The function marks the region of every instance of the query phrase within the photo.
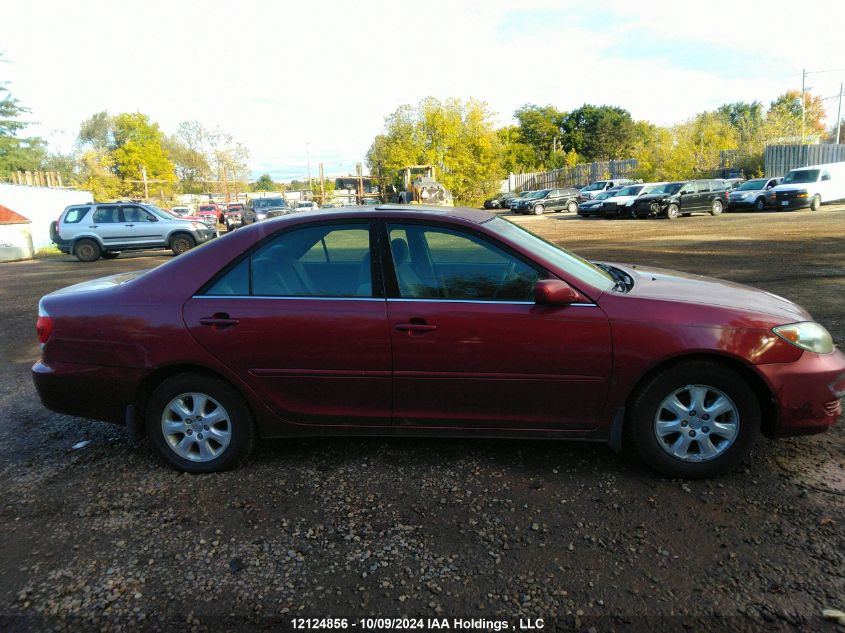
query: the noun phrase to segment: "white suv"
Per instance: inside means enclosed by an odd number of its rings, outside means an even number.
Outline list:
[[[91,262],[100,258],[111,259],[117,257],[122,250],[156,249],[170,249],[177,255],[216,236],[216,232],[203,223],[182,219],[152,205],[136,203],[91,203],[66,207],[57,222],[54,241],[62,252],[75,255],[80,261]]]

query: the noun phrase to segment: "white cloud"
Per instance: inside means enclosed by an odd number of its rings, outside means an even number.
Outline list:
[[[0,71],[40,125],[33,129],[66,150],[72,142],[80,121],[98,110],[146,112],[170,133],[180,121],[194,119],[229,130],[251,149],[255,171],[277,171],[291,177],[306,171],[306,142],[314,173],[320,159],[329,173],[352,170],[382,126],[383,117],[402,103],[416,103],[425,96],[477,98],[488,102],[505,124],[516,107],[528,102],[573,109],[585,102],[615,104],[629,109],[635,117],[666,124],[731,100],[769,100],[787,88],[800,86],[800,69],[845,68],[836,30],[845,16],[843,5],[809,0],[797,7],[784,2],[742,3],[713,0],[709,3],[604,1],[596,3],[498,0],[461,2],[432,0],[422,3],[376,1],[289,3],[267,1],[225,2],[153,1],[140,5],[86,0],[72,3],[43,2],[37,15],[21,2],[5,7],[0,36],[7,61]],[[824,96],[835,93],[845,72],[811,75],[807,83]]]

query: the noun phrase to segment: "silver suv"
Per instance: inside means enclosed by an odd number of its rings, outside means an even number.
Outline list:
[[[216,236],[216,232],[203,223],[180,218],[151,205],[136,203],[90,203],[68,206],[57,221],[54,241],[62,252],[75,255],[80,261],[91,262],[100,258],[113,259],[123,250],[155,249],[170,249],[178,255]]]

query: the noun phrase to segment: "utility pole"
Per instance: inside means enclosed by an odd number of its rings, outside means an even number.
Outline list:
[[[838,108],[837,114],[836,137],[836,143],[839,144],[840,142],[841,120],[842,118],[842,109],[843,87],[843,83],[840,83],[840,90]]]
[[[321,192],[320,197],[320,205],[324,206],[326,202],[325,197],[325,184],[323,164],[321,161],[319,164],[320,192]]]
[[[802,77],[801,100],[801,142],[803,146],[805,139],[805,118],[806,114],[805,99],[805,87],[806,69],[802,69]]]
[[[306,142],[307,164],[307,174],[308,178],[309,188],[310,190],[312,183],[310,168],[310,142]]]
[[[357,184],[357,188],[356,203],[360,205],[363,203],[363,169],[361,163],[356,163]]]
[[[143,182],[144,186],[144,198],[146,202],[149,198],[148,189],[147,172],[145,166],[141,164],[140,168]]]

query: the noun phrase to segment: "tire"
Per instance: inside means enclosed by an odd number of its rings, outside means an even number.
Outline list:
[[[677,204],[673,203],[667,207],[666,215],[667,219],[673,220],[677,218],[679,214],[679,208]]]
[[[105,251],[103,252],[102,253],[102,258],[106,260],[116,259],[120,255],[120,251]]]
[[[51,241],[55,243],[57,240],[58,235],[57,228],[57,221],[52,221],[49,226],[49,233]]]
[[[821,200],[820,196],[817,194],[813,196],[813,197],[809,207],[811,211],[818,211],[821,205]]]
[[[701,478],[724,473],[737,465],[747,456],[760,429],[761,419],[760,404],[752,388],[739,373],[718,363],[707,361],[688,361],[668,368],[651,379],[634,398],[626,428],[639,455],[649,466],[666,475],[685,478]],[[697,393],[703,411],[713,410],[719,400],[726,410],[710,419],[708,414],[693,410]],[[681,407],[672,404],[672,396]],[[717,423],[720,428],[719,433],[713,428]],[[711,450],[715,451],[712,456],[706,456]],[[683,415],[675,415],[676,408]]]
[[[101,249],[99,245],[94,239],[84,238],[75,243],[73,249],[73,253],[79,261],[86,262],[93,262],[99,259],[101,255]]]
[[[193,248],[196,244],[192,236],[180,233],[172,237],[170,243],[170,247],[173,252],[177,256]]]
[[[764,198],[760,197],[755,202],[754,209],[759,212],[765,210],[766,206]]]
[[[254,425],[250,411],[240,394],[228,383],[221,379],[201,374],[187,373],[174,376],[161,383],[152,393],[146,407],[146,429],[152,445],[165,462],[177,470],[193,473],[217,472],[233,468],[246,459],[254,447],[256,436]]]
[[[544,212],[544,206],[541,204],[537,204],[533,209],[534,216],[535,215],[542,215]]]
[[[724,206],[721,200],[715,199],[712,203],[710,213],[713,216],[717,216],[721,214],[723,210]]]
[[[567,205],[566,209],[568,214],[569,213],[577,213],[578,209],[578,205],[576,201],[570,201]]]

